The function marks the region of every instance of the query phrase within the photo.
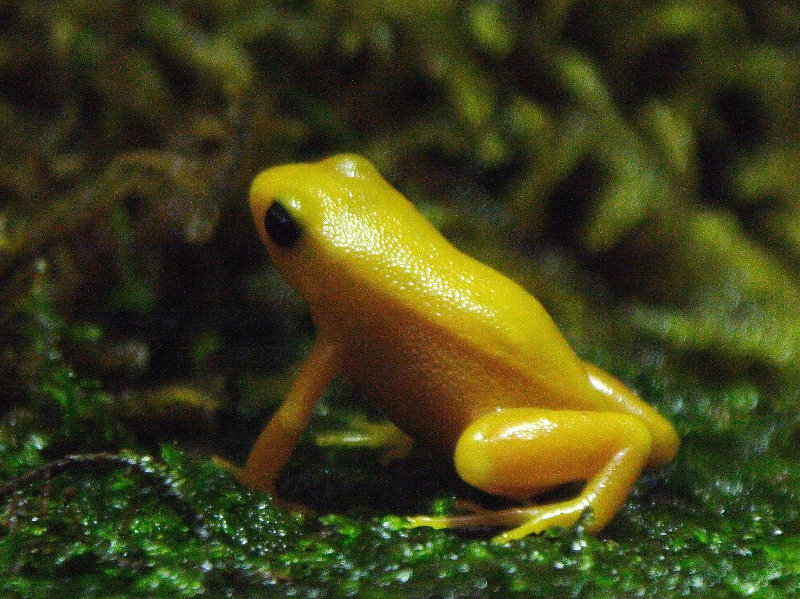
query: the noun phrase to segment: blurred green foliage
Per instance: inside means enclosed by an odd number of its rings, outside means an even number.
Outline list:
[[[1,457],[0,588],[5,596],[149,595],[241,594],[481,597],[491,595],[785,596],[798,586],[798,386],[800,379],[800,8],[792,1],[525,2],[502,0],[95,2],[30,0],[0,3],[0,318]],[[315,159],[341,150],[364,153],[458,245],[516,278],[541,298],[580,353],[621,375],[674,421],[684,440],[676,464],[647,475],[601,539],[584,538],[580,529],[530,538],[505,548],[486,545],[486,535],[395,529],[388,515],[430,511],[436,499],[468,495],[469,491],[425,460],[383,465],[372,449],[317,447],[312,441],[364,417],[346,386],[333,388],[281,483],[286,493],[334,517],[296,519],[246,491],[202,457],[217,453],[238,460],[283,395],[312,335],[302,304],[270,268],[249,221],[246,186],[259,169],[281,162]]]

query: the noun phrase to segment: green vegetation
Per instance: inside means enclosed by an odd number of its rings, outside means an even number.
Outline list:
[[[0,595],[7,597],[148,596],[367,596],[371,597],[612,596],[785,597],[800,588],[800,463],[798,453],[800,359],[800,9],[791,1],[578,2],[445,1],[108,2],[22,1],[0,3]],[[387,463],[369,443],[330,443],[363,422],[365,411],[344,383],[331,390],[279,485],[286,498],[309,505],[318,515],[296,516],[243,489],[211,456],[239,461],[287,388],[313,334],[302,304],[271,269],[249,220],[246,189],[255,173],[271,164],[322,157],[342,150],[365,154],[457,244],[520,281],[543,301],[579,352],[625,379],[674,422],[684,441],[675,463],[644,475],[621,513],[599,538],[559,530],[504,546],[488,544],[489,530],[469,534],[397,527],[399,515],[457,509],[455,498],[491,502],[458,482],[446,466],[421,456]]]

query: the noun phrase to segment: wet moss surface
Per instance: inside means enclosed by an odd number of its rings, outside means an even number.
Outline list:
[[[788,596],[800,588],[798,421],[800,198],[800,104],[800,12],[792,2],[406,2],[9,2],[0,7],[0,594],[11,597],[145,596],[452,597],[521,596]],[[275,163],[319,158],[341,150],[363,153],[456,244],[522,283],[545,304],[579,354],[620,376],[673,421],[683,440],[675,462],[643,475],[618,517],[596,538],[577,526],[496,547],[489,531],[454,532],[401,528],[402,515],[459,510],[461,500],[496,503],[459,482],[449,466],[422,453],[391,461],[365,434],[379,418],[344,381],[330,389],[278,484],[282,495],[315,511],[301,516],[243,488],[212,456],[239,462],[286,391],[314,336],[304,305],[271,268],[249,220],[246,189],[256,172]]]

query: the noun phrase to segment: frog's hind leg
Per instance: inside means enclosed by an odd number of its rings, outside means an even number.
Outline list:
[[[432,526],[436,528],[462,528],[482,526],[516,527],[496,537],[493,541],[502,543],[556,526],[570,526],[576,523],[588,507],[592,510],[587,532],[598,532],[611,520],[623,503],[648,460],[652,444],[652,434],[640,420],[628,414],[605,412],[554,411],[535,408],[513,408],[490,413],[478,419],[466,429],[458,441],[454,458],[457,471],[466,482],[488,493],[524,500],[565,483],[583,480],[588,481],[578,497],[556,503],[450,517],[418,517],[410,519],[410,526]]]

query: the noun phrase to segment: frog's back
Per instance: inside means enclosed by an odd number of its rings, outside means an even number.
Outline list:
[[[358,185],[345,183],[348,193],[338,193],[338,204],[331,207],[326,218],[325,254],[338,263],[330,265],[333,272],[349,273],[347,287],[371,296],[383,294],[423,320],[485,350],[495,348],[513,362],[516,358],[530,364],[531,359],[543,360],[549,355],[556,363],[573,354],[549,315],[535,298],[522,287],[497,271],[459,251],[400,193],[390,186],[365,159],[345,155],[328,159],[338,166],[350,159],[358,161],[353,168],[362,176]]]
[[[464,411],[459,415],[465,422],[497,407],[532,405],[557,409],[598,410],[597,395],[589,384],[581,364],[546,311],[532,295],[504,275],[457,250],[398,193],[391,208],[391,226],[387,226],[389,211],[385,210],[364,230],[372,230],[371,241],[384,249],[366,253],[351,245],[335,271],[340,273],[341,292],[314,320],[337,319],[331,326],[350,329],[341,336],[357,346],[349,376],[393,404],[381,406],[396,420],[402,420],[402,414],[390,414],[395,404],[406,414],[405,403],[414,401],[414,418],[429,419],[441,405],[449,405],[448,412],[435,418],[460,418],[455,404]],[[422,422],[409,426],[419,436],[426,425]]]

